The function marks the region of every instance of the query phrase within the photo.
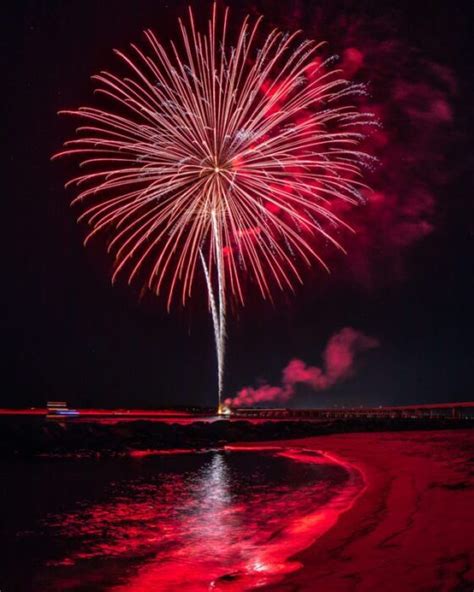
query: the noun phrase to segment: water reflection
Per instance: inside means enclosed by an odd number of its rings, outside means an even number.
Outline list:
[[[41,562],[30,567],[36,589],[44,591],[83,591],[146,592],[248,590],[275,579],[298,566],[288,562],[288,557],[310,544],[317,534],[329,526],[359,491],[361,484],[358,474],[315,453],[221,452],[146,458],[100,464],[66,465],[61,477],[68,481],[68,469],[78,472],[83,478],[75,491],[65,489],[60,511],[47,511],[26,537],[30,554],[36,550]],[[44,487],[44,507],[48,505],[48,484],[39,485]],[[19,554],[18,561],[26,562]]]
[[[232,504],[231,485],[231,476],[223,454],[214,454],[211,462],[204,469],[198,479],[196,494],[197,505],[192,532],[194,538],[205,539],[212,548],[218,553],[223,547],[218,543],[223,540],[229,540],[233,530],[239,527],[235,514],[235,508]]]

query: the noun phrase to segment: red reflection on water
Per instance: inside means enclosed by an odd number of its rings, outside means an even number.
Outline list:
[[[336,486],[323,480],[296,488],[291,483],[269,488],[263,483],[257,484],[245,495],[235,493],[225,455],[216,453],[203,469],[184,480],[187,495],[183,495],[183,476],[172,476],[158,484],[142,484],[109,501],[93,505],[75,513],[57,516],[57,522],[50,518],[49,524],[57,527],[62,536],[80,538],[83,542],[80,549],[55,564],[63,566],[67,574],[56,589],[72,590],[79,584],[103,581],[93,589],[120,592],[182,592],[250,590],[280,579],[301,566],[290,557],[311,544],[334,524],[341,513],[350,507],[364,487],[360,472],[341,460],[311,451],[271,449],[274,455],[302,463],[339,466],[347,472],[348,477]],[[120,571],[106,585],[103,577],[103,565],[94,573],[94,562],[121,559]],[[128,559],[131,565],[124,569],[123,562]]]

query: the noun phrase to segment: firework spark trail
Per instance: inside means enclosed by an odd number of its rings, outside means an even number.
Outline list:
[[[225,350],[226,328],[225,321],[226,317],[225,304],[225,290],[223,264],[223,251],[221,246],[220,231],[215,210],[211,212],[213,234],[215,249],[218,285],[218,301],[219,323],[219,343],[217,344],[218,356],[218,408],[221,412],[224,381],[224,368]]]
[[[372,120],[370,115],[343,101],[363,93],[363,89],[340,78],[339,70],[330,70],[330,60],[321,61],[318,56],[321,44],[274,30],[267,35],[260,49],[254,50],[261,17],[252,24],[246,16],[233,46],[229,41],[227,8],[219,29],[215,4],[206,35],[198,32],[190,9],[188,27],[180,20],[182,49],[172,42],[167,51],[150,30],[145,33],[149,47],[147,52],[132,44],[133,58],[116,50],[132,74],[122,77],[105,71],[96,76],[98,92],[115,106],[111,111],[88,107],[65,112],[86,122],[77,129],[79,137],[65,143],[65,149],[55,156],[78,155],[86,172],[68,182],[80,189],[73,203],[82,205],[81,219],[92,227],[84,242],[107,230],[112,233],[108,249],[116,255],[112,282],[123,272],[130,282],[141,278],[154,293],[167,292],[167,309],[178,294],[184,306],[192,291],[200,258],[204,267],[218,350],[219,396],[222,392],[226,303],[231,296],[244,305],[244,276],[256,285],[263,298],[271,298],[275,287],[281,290],[293,289],[295,282],[302,282],[299,264],[310,266],[314,260],[327,268],[315,247],[315,235],[343,250],[331,233],[337,225],[349,228],[331,209],[334,199],[354,204],[363,201],[362,172],[370,157],[356,148],[364,136],[360,130]],[[213,293],[212,284],[217,283],[217,306]]]
[[[221,306],[219,303],[219,312],[217,307],[212,284],[206,262],[201,248],[199,252],[207,285],[209,304],[211,311],[211,315],[213,323],[215,341],[218,372],[218,410],[221,411],[222,407],[222,401],[224,378],[225,341],[225,311],[221,312]]]

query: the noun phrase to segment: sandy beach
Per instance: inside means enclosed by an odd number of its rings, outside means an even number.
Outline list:
[[[312,545],[295,557],[304,567],[285,578],[284,582],[263,588],[269,591],[291,592],[302,591],[341,592],[426,592],[471,591],[474,587],[474,430],[469,430],[447,431],[332,435],[280,442],[278,445],[326,451],[341,457],[359,468],[366,481],[366,489],[351,508],[340,516],[336,524]]]

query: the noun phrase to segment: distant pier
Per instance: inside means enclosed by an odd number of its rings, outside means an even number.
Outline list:
[[[283,420],[324,419],[380,418],[410,418],[417,419],[422,418],[427,419],[450,418],[457,419],[474,417],[474,402],[459,402],[455,403],[442,403],[400,406],[319,408],[307,409],[294,409],[282,408],[272,409],[240,408],[232,410],[233,418],[250,419],[279,419]]]

